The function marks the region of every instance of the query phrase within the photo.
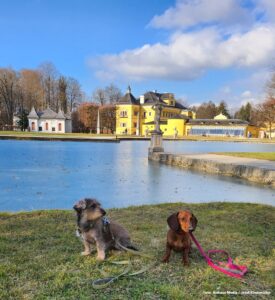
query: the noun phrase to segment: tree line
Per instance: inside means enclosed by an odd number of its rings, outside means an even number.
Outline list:
[[[33,105],[38,111],[49,107],[57,112],[60,108],[66,113],[72,111],[74,105],[81,102],[83,97],[83,92],[79,83],[74,77],[66,77],[58,72],[55,66],[51,63],[43,63],[36,69],[23,69],[18,71],[11,68],[0,68],[0,124],[5,125],[13,125],[13,115],[16,113],[30,112]]]
[[[90,101],[86,101],[79,106],[77,110],[73,112],[72,117],[72,126],[73,132],[87,132],[96,133],[98,129],[98,114],[99,116],[100,123],[99,125],[101,133],[114,133],[116,128],[116,107],[115,105],[122,96],[121,90],[115,85],[112,83],[104,87],[99,87],[94,90],[91,97]]]

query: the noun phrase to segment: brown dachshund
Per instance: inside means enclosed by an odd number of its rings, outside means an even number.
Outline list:
[[[170,255],[172,250],[179,252],[183,252],[183,265],[189,265],[188,255],[191,249],[191,239],[189,235],[189,231],[194,231],[196,227],[197,223],[197,218],[188,210],[182,210],[176,213],[175,213],[168,217],[167,222],[170,228],[167,234],[166,253],[162,260],[164,262],[169,262]]]

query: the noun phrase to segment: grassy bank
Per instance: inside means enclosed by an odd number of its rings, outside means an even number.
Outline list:
[[[19,139],[30,138],[39,138],[44,137],[45,139],[52,138],[74,139],[92,140],[93,139],[105,139],[134,140],[149,140],[149,137],[145,138],[144,136],[126,135],[103,134],[97,135],[98,134],[82,133],[71,133],[59,134],[40,132],[32,132],[10,131],[0,131],[0,139],[2,135],[4,137],[10,136],[10,138],[14,137]],[[164,136],[163,139],[166,140],[173,140],[182,141],[180,140],[195,141],[209,141],[232,142],[238,142],[261,143],[275,143],[275,139],[269,139],[249,138],[227,137],[211,136],[207,137],[201,136],[188,136],[180,137],[176,139],[173,136],[169,137]]]
[[[0,299],[185,299],[213,299],[222,297],[205,294],[214,291],[252,291],[256,292],[271,291],[274,280],[274,272],[274,252],[272,258],[272,243],[275,237],[274,221],[275,217],[275,208],[261,205],[229,203],[187,204],[166,204],[154,206],[135,207],[108,211],[108,215],[115,219],[125,226],[131,233],[134,243],[147,253],[153,255],[158,262],[164,254],[166,230],[167,232],[166,218],[172,213],[183,207],[191,208],[199,220],[195,235],[206,250],[216,248],[228,250],[237,263],[248,265],[250,271],[243,281],[228,277],[208,267],[196,249],[191,254],[191,264],[189,268],[182,267],[180,254],[173,254],[169,264],[158,263],[150,272],[133,278],[122,278],[103,291],[93,289],[91,285],[92,280],[101,277],[100,269],[109,274],[120,273],[123,267],[113,266],[109,262],[131,258],[137,270],[151,261],[146,258],[134,257],[130,254],[117,252],[111,254],[106,262],[98,265],[94,254],[89,257],[81,257],[82,245],[74,235],[75,227],[74,213],[70,211],[48,211],[12,214],[0,213]],[[270,296],[256,295],[251,295],[249,299],[270,299]]]
[[[252,158],[266,160],[275,161],[275,152],[218,152],[220,153],[215,153],[215,154],[231,156],[240,157],[248,158]]]

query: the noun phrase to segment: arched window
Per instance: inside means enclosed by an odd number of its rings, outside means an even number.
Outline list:
[[[58,131],[62,131],[62,124],[60,123],[58,123]]]
[[[48,131],[48,123],[46,122],[45,126],[45,130]]]
[[[35,130],[35,122],[32,122],[31,125],[31,130]]]

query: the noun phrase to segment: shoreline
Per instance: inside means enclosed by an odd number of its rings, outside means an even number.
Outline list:
[[[47,141],[60,141],[69,142],[73,141],[78,142],[102,142],[119,143],[121,139],[113,138],[108,138],[104,137],[104,138],[95,137],[91,138],[87,137],[68,137],[48,136],[29,136],[9,135],[0,135],[0,140],[28,140]]]
[[[0,140],[20,140],[59,141],[66,141],[89,142],[109,142],[132,141],[150,141],[151,137],[137,136],[112,135],[108,135],[100,134],[101,135],[93,134],[77,134],[73,133],[61,134],[37,134],[25,132],[20,132],[16,133],[12,132],[6,132],[4,133],[0,133]],[[194,142],[198,141],[209,142],[234,142],[238,143],[245,142],[243,143],[271,144],[275,144],[275,140],[248,138],[233,138],[215,137],[188,136],[179,138],[167,137],[163,137],[163,141],[173,141],[177,142],[182,141],[190,141]]]
[[[222,201],[204,202],[184,202],[177,201],[175,202],[170,202],[152,203],[137,205],[133,205],[118,207],[107,207],[106,210],[109,211],[113,211],[136,210],[141,210],[146,209],[152,207],[164,207],[169,205],[173,206],[177,205],[190,206],[194,207],[198,206],[213,206],[226,205],[230,206],[231,205],[235,206],[241,205],[262,206],[269,207],[274,210],[275,205],[263,203],[249,202]],[[24,214],[29,214],[29,215],[37,213],[62,212],[68,213],[74,211],[73,208],[51,208],[49,209],[42,209],[26,210],[10,211],[0,210],[0,216],[10,216]]]
[[[191,155],[177,154],[162,152],[153,152],[148,154],[148,160],[160,163],[175,166],[185,169],[189,169],[199,171],[203,173],[214,174],[225,176],[235,177],[247,180],[247,181],[260,184],[275,189],[275,162],[266,160],[251,158],[245,158],[215,154],[197,154]]]

